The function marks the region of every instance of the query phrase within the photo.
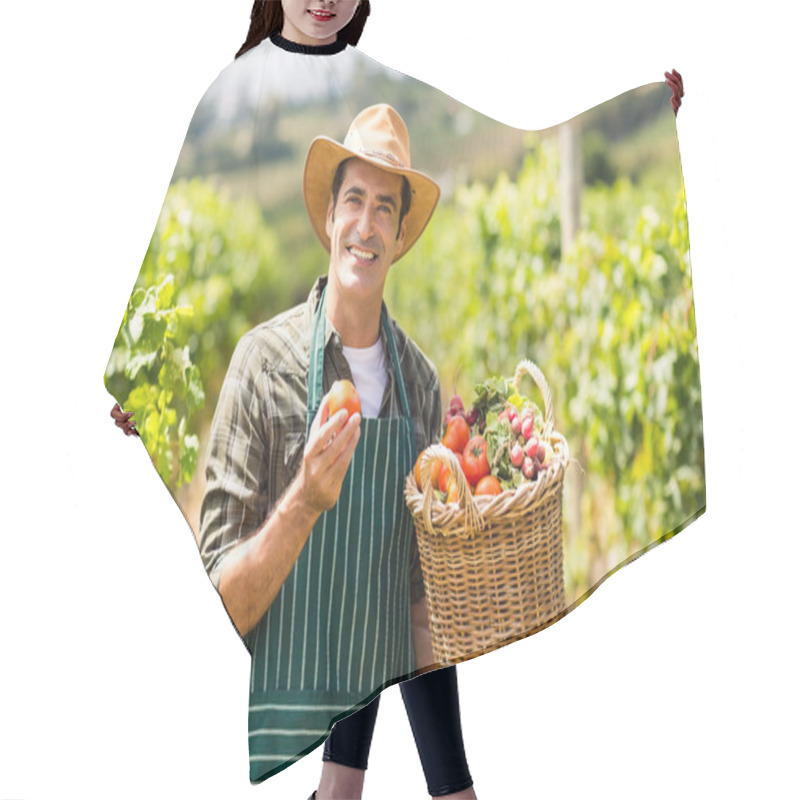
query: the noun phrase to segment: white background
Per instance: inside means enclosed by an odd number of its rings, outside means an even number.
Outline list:
[[[535,129],[555,124],[676,67],[685,77],[686,96],[677,121],[688,202],[706,434],[708,512],[681,535],[620,572],[566,619],[533,638],[459,667],[465,739],[480,798],[797,798],[797,603],[794,585],[798,557],[797,306],[797,190],[793,33],[787,3],[579,2],[376,0],[362,43],[364,51],[508,122]],[[196,102],[244,39],[250,0],[5,3],[0,16],[4,111],[2,125],[2,392],[0,398],[3,515],[0,531],[0,798],[271,798],[304,800],[317,785],[319,752],[256,788],[248,783],[247,744],[248,659],[203,571],[192,534],[139,443],[114,429],[101,377]],[[364,798],[424,798],[425,787],[398,690],[384,692]]]

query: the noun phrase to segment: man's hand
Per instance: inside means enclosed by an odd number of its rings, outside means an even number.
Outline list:
[[[227,610],[234,624],[243,636],[253,629],[273,602],[296,562],[319,516],[335,505],[360,434],[360,414],[355,414],[348,419],[345,409],[329,418],[327,394],[311,426],[300,470],[273,511],[259,530],[232,549],[223,561],[219,583],[219,590]]]
[[[333,507],[338,499],[344,479],[360,435],[361,414],[355,413],[348,418],[347,410],[341,409],[330,418],[328,406],[329,395],[325,395],[310,430],[303,457],[303,465],[299,476],[301,495],[314,511],[322,513]]]

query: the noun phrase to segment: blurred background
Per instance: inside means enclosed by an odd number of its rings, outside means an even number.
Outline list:
[[[390,312],[436,364],[442,381],[444,406],[456,391],[469,404],[474,384],[491,376],[512,376],[519,360],[529,358],[541,367],[553,393],[556,428],[567,438],[573,459],[564,489],[566,601],[570,605],[635,553],[676,532],[705,508],[704,456],[699,374],[685,199],[670,90],[660,82],[631,90],[553,128],[534,133],[501,124],[431,87],[357,57],[336,78],[321,84],[283,70],[274,85],[260,77],[271,65],[254,56],[224,70],[195,112],[109,363],[106,385],[126,410],[134,410],[145,445],[196,534],[204,485],[204,449],[218,394],[236,341],[250,328],[305,299],[317,276],[327,271],[327,257],[310,227],[300,189],[308,143],[319,134],[343,140],[352,110],[385,101],[397,108],[409,126],[413,166],[431,174],[443,188],[440,204],[421,240],[389,273],[385,295]],[[542,404],[532,382],[524,390]]]

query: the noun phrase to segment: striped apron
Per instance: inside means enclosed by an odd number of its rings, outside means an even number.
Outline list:
[[[403,496],[403,483],[414,462],[413,425],[395,343],[384,307],[380,321],[387,337],[403,411],[400,417],[361,420],[361,435],[335,507],[319,517],[294,567],[266,614],[246,639],[252,654],[249,717],[250,780],[255,783],[274,775],[319,745],[327,736],[335,721],[361,708],[389,684],[409,676],[416,669],[410,623],[409,567],[413,527]],[[321,401],[325,334],[325,289],[315,315],[309,367],[307,434]]]

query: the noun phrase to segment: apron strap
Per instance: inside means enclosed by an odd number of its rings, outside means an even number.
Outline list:
[[[325,337],[325,302],[327,286],[324,286],[322,290],[317,308],[315,312],[310,353],[307,393],[307,434],[310,429],[323,395],[323,368]]]
[[[307,392],[307,431],[309,431],[322,399],[323,391],[323,370],[325,339],[326,315],[325,311],[327,284],[322,289],[320,298],[314,318],[309,365],[309,372]],[[395,340],[384,304],[381,311],[381,325],[385,333],[389,346],[390,353],[404,416],[410,420],[411,414]]]
[[[404,416],[411,420],[411,414],[398,354],[395,339],[389,323],[388,315],[385,305],[382,305],[381,322],[387,338],[394,368],[394,373],[396,377]]]

